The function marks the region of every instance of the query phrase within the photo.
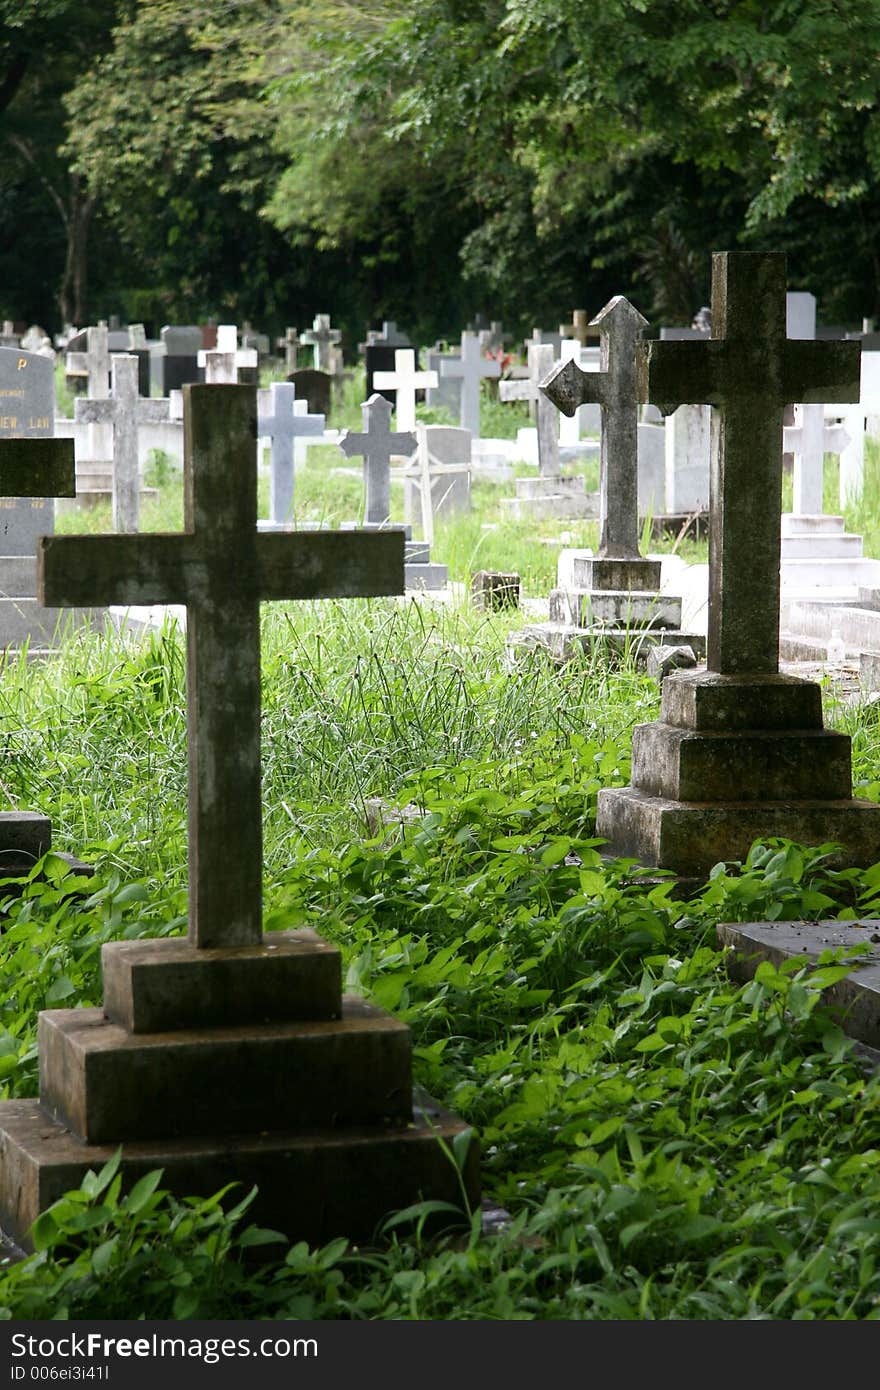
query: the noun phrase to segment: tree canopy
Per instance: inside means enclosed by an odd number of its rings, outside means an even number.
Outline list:
[[[391,316],[422,340],[453,332],[480,310],[518,327],[553,325],[576,305],[596,311],[614,292],[626,292],[655,320],[686,322],[707,296],[710,251],[736,245],[787,250],[792,285],[815,292],[825,321],[880,314],[880,263],[874,229],[880,209],[880,0],[585,0],[563,7],[555,0],[410,0],[405,8],[378,0],[129,0],[99,7],[76,7],[68,0],[0,0],[0,136],[8,153],[0,183],[0,250],[3,315],[31,318],[55,298],[55,315],[121,312],[152,323],[213,313],[251,318],[273,330],[329,310],[356,342],[366,325]],[[88,209],[92,248],[74,237],[71,197]],[[35,271],[26,272],[24,245],[41,247]]]

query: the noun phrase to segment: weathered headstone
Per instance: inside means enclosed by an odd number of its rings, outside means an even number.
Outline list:
[[[169,417],[169,403],[167,399],[155,400],[140,397],[138,393],[138,363],[134,354],[111,354],[111,392],[108,398],[95,400],[79,397],[75,400],[75,418],[77,422],[92,425],[109,425],[113,430],[112,505],[112,520],[114,531],[131,532],[138,530],[141,485],[138,450],[138,429],[140,425],[167,421]]]
[[[60,609],[46,609],[37,600],[36,549],[39,536],[51,534],[54,528],[53,497],[75,495],[74,446],[71,440],[54,439],[54,375],[52,363],[45,357],[15,349],[0,349],[0,646],[8,653],[27,649],[34,654],[51,650],[56,646],[56,630],[92,620],[90,612],[69,614]]]
[[[297,402],[294,384],[286,382],[273,382],[267,389],[258,391],[258,436],[271,439],[270,466],[270,522],[274,525],[289,524],[292,519],[295,469],[295,449],[297,440],[318,437],[324,433],[325,416],[308,414],[305,401]]]
[[[46,1011],[39,1016],[40,1099],[0,1104],[0,1226],[19,1242],[40,1211],[122,1144],[121,1171],[127,1186],[153,1167],[163,1168],[163,1185],[180,1195],[209,1194],[230,1181],[259,1191],[249,1216],[296,1239],[319,1243],[338,1233],[366,1240],[387,1210],[427,1198],[455,1199],[460,1179],[445,1151],[464,1126],[446,1113],[413,1113],[410,1030],[373,1005],[341,993],[340,953],[308,929],[263,934],[262,796],[260,762],[260,601],[400,593],[403,588],[403,539],[400,532],[268,532],[257,531],[256,407],[253,387],[188,386],[186,392],[185,533],[160,535],[65,537],[44,541],[40,555],[41,591],[49,602],[186,603],[190,875],[187,937],[109,943],[102,951],[104,1008]],[[471,1200],[480,1200],[476,1153],[462,1175]]]
[[[458,427],[439,425],[419,425],[416,430],[418,442],[417,454],[407,469],[396,472],[404,480],[404,521],[422,529],[426,542],[433,544],[435,519],[468,512],[471,507],[471,437],[469,432]]]
[[[390,518],[390,469],[392,456],[412,456],[417,446],[416,434],[411,431],[390,431],[391,404],[377,392],[361,405],[363,425],[362,432],[345,431],[339,441],[339,447],[347,457],[362,456],[364,464],[365,504],[364,523],[369,526],[386,524]]]
[[[497,611],[520,607],[521,579],[519,573],[488,570],[481,570],[471,576],[470,595],[472,606],[480,610]]]
[[[399,431],[415,430],[416,420],[416,391],[439,384],[436,372],[417,370],[414,350],[410,348],[395,348],[394,353],[394,371],[376,371],[373,375],[373,382],[377,391],[385,389],[393,390],[395,394],[395,422]]]
[[[461,338],[460,357],[441,361],[441,377],[461,378],[460,417],[461,428],[468,429],[475,438],[480,435],[480,384],[483,379],[499,378],[501,371],[499,362],[482,356],[477,337],[473,334],[464,331]]]
[[[412,346],[408,336],[397,328],[397,324],[393,321],[383,321],[380,331],[372,329],[367,331],[366,340],[359,345],[359,350],[363,353],[365,370],[365,390],[368,398],[377,392],[390,402],[393,408],[396,404],[396,396],[392,387],[376,387],[375,376],[376,372],[392,372],[395,367],[395,349]]]
[[[706,672],[673,672],[663,681],[661,719],[634,730],[631,786],[599,792],[596,831],[609,842],[609,851],[700,879],[720,860],[743,860],[756,837],[778,834],[806,844],[838,843],[830,863],[873,864],[880,831],[880,807],[852,798],[849,738],[823,729],[819,685],[779,674],[780,533],[783,411],[788,402],[849,400],[859,392],[858,343],[786,340],[785,255],[733,252],[713,255],[712,338],[701,342],[650,342],[640,349],[640,394],[667,414],[683,402],[713,405],[710,510],[709,619]]]
[[[332,378],[329,373],[308,368],[299,368],[287,376],[287,381],[294,385],[298,399],[306,400],[309,413],[316,415],[329,416],[332,402]]]
[[[215,328],[215,347],[200,349],[197,355],[198,366],[203,370],[205,384],[256,384],[258,377],[258,359],[256,349],[239,347],[237,325],[223,324]]]

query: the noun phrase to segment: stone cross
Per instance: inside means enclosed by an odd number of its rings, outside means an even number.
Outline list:
[[[786,340],[786,259],[784,253],[722,252],[713,254],[711,339],[650,342],[640,348],[640,396],[658,406],[665,416],[682,403],[713,405],[710,485],[708,670],[722,674],[774,674],[778,672],[780,585],[780,537],[783,410],[790,402],[845,402],[859,399],[859,342]]]
[[[851,439],[843,425],[826,423],[824,404],[795,404],[793,425],[783,427],[783,451],[794,454],[793,475],[793,513],[797,515],[816,515],[823,513],[824,453],[841,454]]]
[[[364,521],[366,525],[381,525],[390,519],[390,462],[392,455],[412,455],[418,445],[416,435],[411,431],[390,432],[390,421],[392,409],[390,402],[376,392],[361,406],[364,432],[356,433],[346,429],[339,441],[339,447],[348,457],[360,456],[364,459],[365,496],[365,510]]]
[[[138,455],[138,429],[140,425],[160,423],[169,419],[169,403],[167,399],[156,400],[140,397],[138,393],[138,358],[130,354],[111,354],[112,385],[109,399],[77,398],[75,402],[75,418],[78,423],[113,426],[112,509],[113,529],[120,532],[133,532],[138,530],[140,491],[140,473]]]
[[[296,327],[288,326],[284,337],[276,340],[276,347],[284,350],[286,371],[290,373],[297,369],[297,352],[301,342]]]
[[[559,331],[563,338],[576,338],[581,346],[585,346],[588,340],[590,323],[588,311],[584,309],[574,309],[572,316],[572,321],[568,324],[560,324]]]
[[[539,472],[541,476],[558,476],[560,472],[559,449],[558,413],[554,403],[540,389],[540,384],[552,370],[555,358],[552,344],[530,344],[528,351],[529,378],[499,381],[499,398],[504,402],[523,400],[535,403],[537,432]]]
[[[411,345],[408,336],[397,328],[396,321],[382,321],[381,330],[368,329],[365,342],[359,344],[359,350],[363,352],[367,346],[407,347]]]
[[[258,391],[258,436],[271,438],[270,495],[270,518],[273,523],[281,524],[291,521],[293,504],[295,463],[295,444],[297,439],[324,435],[325,417],[319,414],[308,414],[306,400],[297,401],[294,383],[273,382],[268,389]]]
[[[499,362],[482,356],[477,335],[465,331],[461,337],[460,357],[441,361],[441,376],[461,379],[460,426],[469,430],[475,439],[480,436],[480,382],[482,378],[499,378],[501,370]]]
[[[600,332],[600,371],[585,373],[573,359],[562,364],[542,385],[542,390],[565,415],[573,415],[582,403],[599,403],[601,414],[600,473],[600,527],[599,558],[639,559],[638,484],[638,456],[637,441],[638,403],[636,354],[638,342],[647,321],[624,296],[615,296],[591,322]]]
[[[417,389],[437,388],[439,379],[436,371],[417,371],[414,348],[396,348],[395,353],[395,366],[393,371],[377,371],[373,373],[373,386],[378,389],[390,389],[396,392],[396,425],[400,431],[413,431],[416,425],[415,405]]]
[[[216,326],[216,343],[214,349],[199,349],[197,356],[197,365],[205,370],[205,384],[236,384],[238,380],[238,372],[240,368],[256,368],[258,364],[258,355],[255,348],[238,348],[238,331],[236,325],[225,324]]]
[[[86,331],[86,352],[74,351],[68,353],[66,359],[66,369],[72,374],[86,374],[88,379],[87,388],[89,397],[96,400],[107,399],[109,391],[110,364],[108,342],[108,329],[106,323],[102,322],[95,326],[89,327]]]
[[[40,601],[52,605],[177,603],[187,605],[187,678],[189,942],[198,949],[252,945],[262,943],[262,798],[260,760],[260,601],[403,594],[403,531],[257,531],[256,390],[253,386],[185,386],[185,529],[183,533],[44,537],[37,552]]]
[[[312,329],[301,334],[301,342],[306,345],[311,345],[314,350],[314,365],[317,370],[332,372],[334,367],[334,361],[331,347],[341,341],[341,331],[330,327],[330,316],[326,314],[318,314],[314,317]]]

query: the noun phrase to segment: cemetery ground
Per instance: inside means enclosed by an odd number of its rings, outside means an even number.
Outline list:
[[[430,1206],[391,1214],[370,1247],[353,1247],[344,1234],[317,1250],[248,1227],[248,1192],[237,1190],[183,1203],[164,1195],[158,1172],[125,1196],[111,1166],[39,1218],[33,1255],[0,1268],[0,1313],[11,1318],[724,1319],[880,1319],[880,1077],[823,1005],[823,991],[850,969],[833,955],[815,972],[764,965],[748,986],[731,982],[714,934],[718,921],[880,917],[880,869],[829,870],[824,848],[758,843],[744,865],[718,865],[697,897],[680,901],[662,875],[639,876],[628,861],[602,862],[593,829],[598,789],[628,783],[631,728],[659,710],[658,683],[626,661],[611,670],[595,656],[555,667],[540,655],[508,665],[504,640],[523,612],[486,613],[428,598],[263,605],[264,872],[266,929],[312,926],[342,949],[347,989],[365,994],[412,1028],[417,1082],[479,1133],[484,1196],[510,1219],[484,1228],[480,1212],[459,1211],[448,1234],[429,1230]],[[37,1094],[36,1023],[40,1009],[101,1004],[100,949],[104,941],[181,933],[186,923],[185,657],[182,636],[172,624],[142,640],[77,630],[50,661],[8,664],[0,679],[3,804],[49,814],[56,847],[95,865],[94,878],[76,880],[55,856],[6,897],[0,945],[0,1076],[8,1098]],[[543,598],[554,582],[560,526],[501,521],[498,488],[476,482],[472,516],[438,525],[433,550],[459,584],[480,567],[520,571],[527,600]],[[357,515],[362,486],[335,451],[312,449],[296,480],[297,517],[332,524]],[[855,794],[880,801],[880,704],[840,700],[825,680],[825,723],[852,735]],[[152,464],[158,499],[143,506],[143,529],[177,529],[183,521],[179,479],[161,458]],[[847,525],[880,542],[880,459],[872,453],[864,499]],[[417,814],[371,835],[365,808],[374,797]],[[57,531],[110,528],[98,509],[58,517]],[[596,545],[595,523],[567,523],[571,545]],[[508,429],[518,407],[498,407],[498,433]],[[704,543],[685,541],[685,558],[705,559]]]

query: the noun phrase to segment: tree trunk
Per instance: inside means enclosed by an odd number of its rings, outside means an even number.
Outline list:
[[[88,193],[82,180],[77,174],[70,174],[66,221],[67,243],[65,265],[59,292],[59,306],[62,322],[80,326],[87,322],[87,281],[88,263],[87,252],[89,228],[95,204],[94,196]]]

